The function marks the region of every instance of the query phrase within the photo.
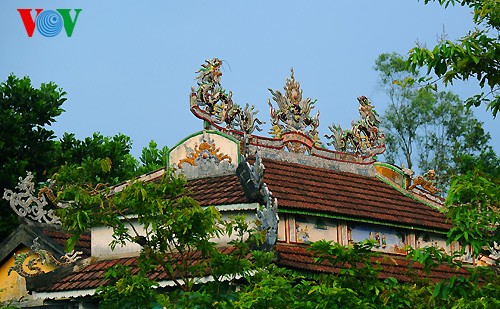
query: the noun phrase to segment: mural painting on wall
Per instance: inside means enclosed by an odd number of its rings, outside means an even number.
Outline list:
[[[336,222],[330,219],[323,218],[319,218],[300,216],[295,216],[295,241],[298,243],[307,243],[320,240],[321,239],[329,240],[333,241],[337,241],[337,226]]]
[[[347,230],[347,236],[349,243],[354,243],[363,241],[368,239],[375,241],[375,245],[374,250],[381,251],[392,253],[405,254],[407,242],[406,239],[406,234],[403,230],[377,225],[358,223],[348,223]]]
[[[450,247],[446,245],[447,240],[445,235],[438,235],[440,234],[421,232],[423,233],[417,233],[416,236],[416,243],[417,241],[416,248],[434,247],[440,250],[449,254],[450,252]]]

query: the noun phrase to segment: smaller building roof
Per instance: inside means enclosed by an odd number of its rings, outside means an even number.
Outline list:
[[[413,282],[417,278],[427,278],[434,282],[442,281],[444,279],[448,279],[455,275],[462,275],[466,276],[470,273],[466,268],[454,269],[444,265],[439,266],[428,273],[423,270],[423,265],[415,262],[410,269],[410,262],[405,256],[390,254],[381,254],[380,256],[371,258],[372,263],[376,263],[381,267],[381,271],[379,275],[381,279],[392,277],[401,282]],[[339,267],[334,267],[326,261],[320,264],[314,262],[312,253],[307,251],[307,245],[291,244],[278,243],[276,246],[276,251],[278,255],[278,265],[302,271],[326,273],[335,273],[339,271]]]
[[[24,220],[19,227],[16,228],[0,245],[0,263],[3,263],[6,259],[10,258],[17,248],[22,246],[30,248],[36,239],[41,249],[47,250],[49,252],[55,257],[59,257],[65,255],[64,247],[67,240],[72,235],[62,230],[60,225],[49,224],[33,222],[29,220]],[[82,253],[81,257],[84,258],[91,256],[91,245],[90,234],[88,233],[82,235],[75,247],[74,251],[81,251]]]

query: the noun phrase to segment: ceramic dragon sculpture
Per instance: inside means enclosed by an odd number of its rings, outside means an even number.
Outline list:
[[[220,82],[222,74],[221,70],[222,60],[215,58],[206,61],[196,73],[199,73],[196,78],[198,87],[196,89],[192,86],[191,103],[191,107],[198,106],[205,114],[207,119],[203,119],[218,124],[225,124],[227,129],[234,129],[239,130],[246,134],[250,134],[255,130],[261,131],[259,125],[264,123],[255,117],[258,111],[254,111],[254,106],[250,106],[246,104],[245,108],[241,108],[238,104],[234,103],[231,90],[228,92],[222,88]]]
[[[16,271],[21,277],[33,277],[45,273],[39,265],[52,265],[56,267],[63,267],[72,264],[81,258],[82,252],[78,251],[74,251],[67,253],[58,260],[49,252],[40,248],[38,237],[33,240],[33,244],[30,251],[15,255],[14,260],[14,266],[10,267],[8,271],[8,276],[12,271]]]
[[[380,131],[378,127],[380,120],[378,115],[373,106],[368,98],[364,96],[361,96],[357,98],[360,105],[358,109],[360,114],[360,120],[351,123],[352,127],[351,129],[343,130],[340,125],[336,125],[332,124],[329,128],[333,134],[324,136],[327,138],[333,140],[327,145],[333,145],[337,151],[346,152],[362,155],[369,155],[373,149],[384,145],[384,136]]]

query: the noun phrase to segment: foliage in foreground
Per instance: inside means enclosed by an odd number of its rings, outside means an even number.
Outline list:
[[[157,303],[170,308],[498,308],[500,301],[497,296],[500,291],[500,282],[499,277],[486,268],[475,268],[468,277],[458,276],[435,283],[423,278],[411,283],[402,283],[391,277],[383,279],[378,278],[381,270],[375,263],[369,261],[378,255],[371,250],[372,244],[368,242],[345,247],[327,241],[319,241],[311,245],[310,250],[316,257],[316,262],[341,267],[339,272],[332,274],[314,274],[290,270],[271,264],[258,270],[255,274],[240,281],[238,286],[223,286],[227,289],[222,294],[214,289],[217,284],[206,284],[193,291],[177,291],[160,294],[156,300]],[[424,261],[432,261],[436,256],[436,250],[422,250],[408,256],[413,262]],[[429,271],[446,263],[444,261],[438,264],[429,263],[425,268]]]
[[[466,101],[468,106],[485,104],[495,117],[500,109],[500,32],[500,2],[496,0],[424,0],[424,3],[435,2],[445,6],[458,4],[473,10],[473,18],[476,28],[465,35],[459,40],[455,42],[443,39],[434,48],[429,49],[424,46],[417,46],[410,50],[408,60],[413,69],[421,67],[427,67],[428,75],[432,72],[446,84],[451,84],[456,80],[476,80],[479,86],[486,91],[471,97]]]
[[[493,308],[500,306],[500,277],[487,268],[474,268],[468,276],[456,276],[440,282],[433,282],[410,271],[409,275],[413,282],[402,283],[393,278],[381,278],[382,270],[376,260],[384,257],[370,249],[374,246],[370,241],[345,246],[326,241],[313,242],[309,248],[317,264],[337,268],[335,273],[308,273],[277,267],[273,253],[255,250],[264,238],[242,216],[223,221],[221,215],[214,207],[203,208],[195,201],[185,195],[185,180],[167,172],[159,183],[146,183],[135,180],[120,193],[110,194],[109,189],[84,187],[79,185],[65,186],[58,197],[78,201],[73,207],[60,211],[64,226],[76,236],[92,226],[107,226],[113,229],[112,247],[134,242],[142,247],[137,266],[115,266],[105,274],[110,283],[98,289],[99,304],[106,308],[147,308],[163,306],[169,308],[395,308]],[[434,248],[410,250],[408,256],[411,263],[421,263],[427,272],[444,265],[453,269],[461,266],[453,258]],[[484,190],[468,192],[461,189],[454,193],[456,201],[479,203],[492,200],[492,186],[486,186]],[[230,244],[233,248],[223,254],[213,239],[221,235],[234,236]],[[151,274],[160,271],[165,273],[173,287],[160,287],[157,281],[149,279]],[[74,245],[76,238],[71,238],[68,250]],[[477,183],[481,187],[488,183]]]

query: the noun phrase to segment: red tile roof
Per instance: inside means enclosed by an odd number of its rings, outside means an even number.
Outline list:
[[[347,217],[352,217],[393,223],[408,226],[417,226],[435,229],[447,230],[451,227],[446,222],[445,215],[425,204],[417,201],[401,193],[377,178],[344,172],[339,172],[308,166],[264,159],[263,163],[266,169],[264,180],[273,194],[278,199],[279,209],[304,210],[314,212],[319,212]]]
[[[42,288],[37,289],[38,292],[51,292],[94,289],[107,283],[104,277],[107,268],[119,264],[132,266],[132,274],[138,273],[137,261],[137,257],[124,258],[98,261],[77,271],[72,273],[55,283],[46,285]],[[402,256],[392,255],[384,255],[371,259],[375,263],[380,263],[382,270],[380,274],[380,278],[394,277],[401,282],[411,282],[414,277],[424,278],[426,277],[433,281],[437,281],[450,278],[453,275],[469,275],[466,269],[455,270],[445,266],[440,266],[428,274],[424,273],[420,264],[415,264],[412,268],[416,271],[413,275],[409,273],[409,261]],[[278,265],[285,267],[308,272],[321,272],[326,273],[337,272],[339,269],[325,262],[319,265],[313,262],[313,258],[311,253],[307,251],[307,245],[289,244],[278,243],[275,248],[278,256]],[[149,278],[156,281],[169,280],[169,276],[161,268],[157,268],[149,274]],[[220,250],[227,255],[233,248],[225,247]],[[195,259],[195,263],[201,261],[199,254]]]
[[[59,229],[42,229],[42,233],[52,239],[54,243],[64,248],[67,241],[72,235]],[[79,251],[82,252],[82,258],[90,257],[91,253],[91,239],[90,232],[86,234],[82,234],[74,249],[75,252]]]
[[[132,274],[136,274],[139,269],[137,266],[138,257],[130,257],[126,258],[122,258],[96,261],[96,262],[70,274],[57,282],[47,285],[36,290],[40,292],[49,292],[77,290],[93,289],[106,284],[108,282],[104,278],[105,273],[108,268],[118,264],[132,266]],[[158,281],[167,280],[171,279],[165,271],[158,267],[150,273],[149,278]],[[228,254],[234,249],[230,247],[223,247],[219,249],[223,254]],[[198,263],[202,261],[201,254],[195,254],[193,257],[193,263]],[[171,255],[170,256],[174,261],[179,259],[179,254]],[[36,277],[35,280],[39,280]],[[176,274],[174,270],[174,275]]]
[[[381,279],[392,277],[401,282],[410,282],[414,281],[415,276],[420,279],[427,278],[435,282],[450,278],[454,275],[462,275],[466,276],[470,273],[464,268],[460,268],[459,270],[453,269],[447,266],[441,265],[434,269],[428,274],[423,271],[423,265],[415,263],[410,270],[410,262],[405,256],[390,254],[382,254],[381,256],[371,258],[372,262],[380,265],[382,269],[379,275]],[[335,273],[340,270],[327,262],[318,265],[314,262],[312,253],[307,251],[308,245],[288,244],[278,243],[276,246],[276,251],[278,255],[278,260],[277,264],[285,267],[310,272]]]
[[[214,205],[222,205],[244,203],[248,202],[245,196],[243,189],[237,176],[235,175],[230,175],[224,176],[197,179],[188,181],[187,189],[188,195],[195,199],[203,206]]]
[[[339,172],[331,170],[267,159],[263,159],[265,170],[264,181],[278,201],[278,211],[283,210],[307,211],[349,218],[355,218],[395,224],[410,227],[420,227],[441,230],[447,230],[451,227],[446,221],[446,216],[433,208],[402,193],[375,177],[365,176],[344,172]],[[202,206],[246,203],[250,202],[245,196],[241,185],[237,176],[231,175],[192,180],[188,181],[187,187],[191,197],[197,200]]]

